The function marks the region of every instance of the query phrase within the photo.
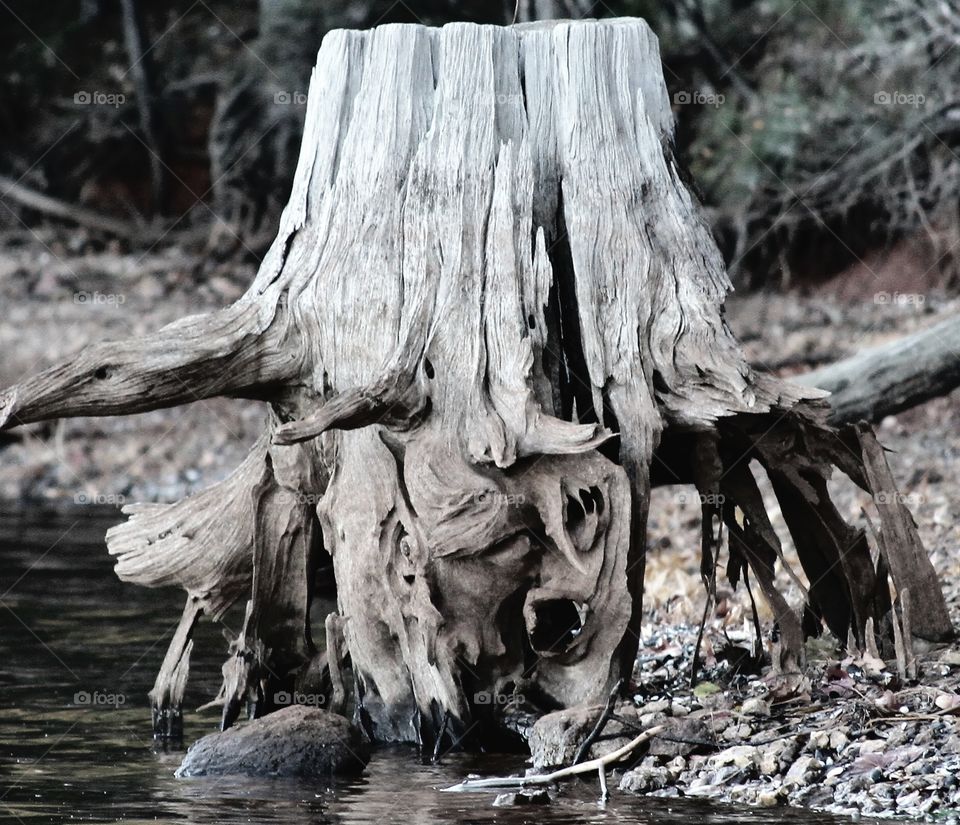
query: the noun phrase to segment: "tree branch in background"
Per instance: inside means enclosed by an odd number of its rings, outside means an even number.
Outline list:
[[[831,421],[836,424],[865,420],[872,422],[949,393],[960,385],[960,316],[952,316],[928,329],[902,339],[865,350],[837,363],[793,378],[797,383],[830,391]]]
[[[51,217],[62,219],[134,242],[149,242],[151,232],[145,228],[83,207],[68,203],[36,191],[8,177],[0,175],[0,200],[8,199],[18,202],[23,206]]]

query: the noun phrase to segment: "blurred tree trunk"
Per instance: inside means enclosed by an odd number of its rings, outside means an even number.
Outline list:
[[[130,73],[135,86],[140,126],[149,156],[151,179],[151,208],[154,213],[162,213],[164,209],[166,176],[165,167],[166,142],[161,127],[162,122],[157,116],[157,100],[154,80],[155,76],[154,65],[150,51],[145,45],[144,24],[140,6],[137,0],[121,0],[125,44],[130,62]]]
[[[259,257],[275,236],[277,219],[287,197],[302,133],[307,88],[318,45],[326,28],[321,5],[314,0],[260,0],[258,37],[242,54],[237,70],[221,89],[210,130],[211,175],[215,211],[219,219],[210,232],[210,251],[224,256],[236,252],[242,246]]]
[[[590,15],[596,4],[592,3],[587,0],[518,0],[516,8],[517,22],[530,22],[538,20],[546,20],[567,18],[578,19]],[[594,16],[601,16],[604,10],[601,6],[598,11],[594,12]]]

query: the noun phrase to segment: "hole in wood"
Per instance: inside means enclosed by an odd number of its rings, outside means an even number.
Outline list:
[[[573,535],[579,532],[583,525],[586,515],[585,503],[581,503],[581,499],[569,495],[567,496],[566,519],[567,532]]]
[[[585,512],[589,514],[595,513],[599,516],[603,511],[603,498],[599,489],[595,486],[579,490],[579,495]]]
[[[564,652],[572,644],[583,629],[581,615],[576,603],[569,599],[552,599],[540,602],[534,605],[535,624],[530,634],[530,645],[537,653],[544,654],[550,653],[555,654]]]
[[[575,495],[568,493],[566,503],[565,530],[578,551],[587,552],[592,548],[597,537],[598,521],[604,510],[603,495],[599,488],[595,486],[580,488]]]

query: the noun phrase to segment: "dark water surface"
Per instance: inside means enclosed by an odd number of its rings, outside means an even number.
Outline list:
[[[685,823],[824,823],[830,817],[785,810],[758,811],[712,806],[699,802],[637,798],[615,792],[606,807],[598,805],[595,781],[569,784],[554,804],[532,808],[492,808],[493,794],[442,794],[437,789],[457,782],[470,772],[498,774],[523,767],[517,757],[446,756],[439,765],[422,765],[413,750],[397,748],[378,751],[363,778],[330,786],[323,782],[237,779],[174,779],[181,753],[157,751],[152,743],[147,695],[182,608],[182,595],[176,590],[148,590],[118,582],[102,540],[105,528],[121,519],[117,514],[55,513],[0,513],[0,822],[38,822],[359,823],[426,825],[433,823],[646,823],[662,825]],[[204,623],[195,644],[186,706],[193,709],[215,695],[226,645],[218,628]],[[218,712],[187,713],[185,736],[189,742],[216,728]],[[241,617],[226,621],[236,631]]]

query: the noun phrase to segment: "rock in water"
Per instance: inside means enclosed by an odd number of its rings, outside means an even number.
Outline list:
[[[224,731],[207,735],[192,745],[176,773],[177,778],[212,775],[229,775],[307,777],[328,776],[332,774],[355,774],[361,772],[369,760],[369,745],[364,741],[355,727],[345,718],[321,709],[298,705],[292,705],[261,718]]]
[[[499,794],[493,802],[493,806],[498,807],[505,807],[549,804],[551,800],[547,791],[540,789],[533,789],[514,793],[507,793]]]
[[[541,717],[531,728],[528,740],[534,767],[540,769],[571,764],[579,747],[593,728],[603,709],[602,705],[586,706],[581,705],[552,712]],[[592,746],[586,758],[595,758],[611,752],[629,742],[637,734],[633,728],[626,728],[621,719],[637,727],[640,723],[640,712],[631,702],[623,702],[616,709],[617,719],[611,719],[604,728],[604,737]],[[647,721],[647,725],[663,722],[662,714]]]

